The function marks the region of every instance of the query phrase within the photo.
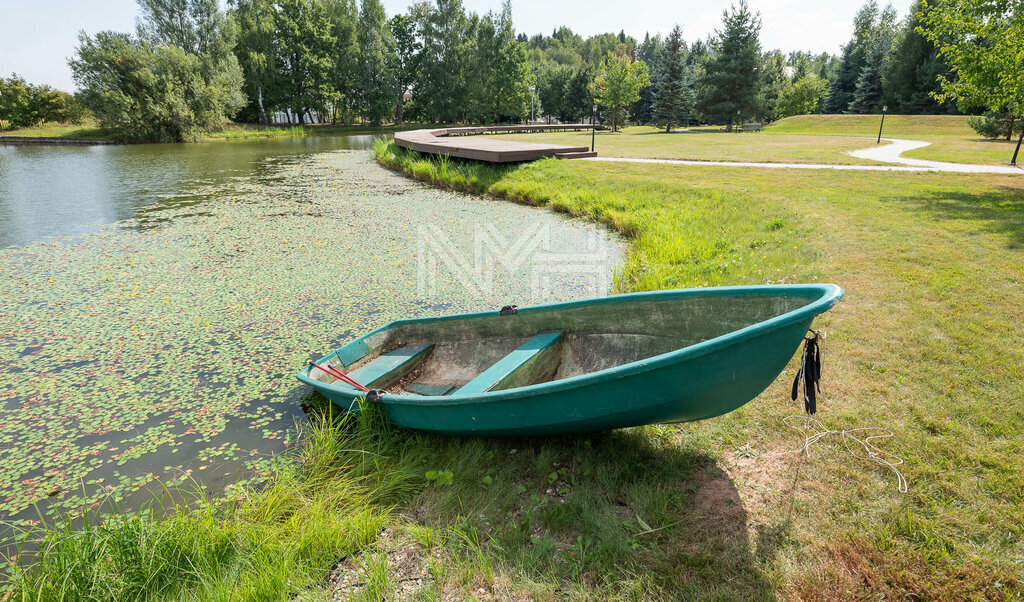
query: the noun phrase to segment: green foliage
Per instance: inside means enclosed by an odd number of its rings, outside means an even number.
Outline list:
[[[141,14],[137,21],[137,37],[152,47],[175,47],[199,59],[199,74],[203,89],[201,102],[207,106],[209,111],[221,114],[220,121],[234,116],[245,104],[242,70],[233,51],[237,37],[237,24],[227,14],[220,10],[217,0],[138,0]]]
[[[429,482],[441,486],[452,485],[454,478],[452,471],[448,470],[442,470],[438,471],[434,470],[430,470],[425,473],[425,479]]]
[[[649,85],[650,81],[647,65],[642,62],[633,60],[629,55],[609,53],[602,63],[594,83],[596,100],[599,106],[609,109],[614,132],[625,120],[627,106],[639,100],[640,90]]]
[[[865,60],[857,79],[856,87],[847,110],[856,113],[881,113],[883,96],[882,75],[886,68],[886,63],[891,51],[895,32],[896,10],[889,4],[880,14],[877,23],[873,24],[866,43]]]
[[[277,54],[275,38],[275,9],[270,0],[232,0],[232,15],[238,26],[239,33],[235,50],[244,75],[244,90],[248,98],[248,107],[244,113],[251,121],[257,119],[265,124],[270,124],[269,112],[273,107],[274,96],[277,90]]]
[[[953,73],[939,77],[943,89],[938,99],[955,99],[963,109],[980,107],[998,110],[1009,109],[1020,115],[1024,114],[1021,98],[1024,94],[1024,70],[1020,67],[1024,54],[1024,6],[1019,2],[992,2],[985,0],[936,0],[922,7],[922,24],[919,31],[939,48],[939,53]]]
[[[245,104],[242,88],[242,72],[232,51],[235,36],[234,23],[219,11],[215,0],[141,0],[142,15],[138,27],[138,37],[114,32],[101,32],[92,37],[81,33],[76,55],[69,63],[84,104],[93,111],[103,127],[111,130],[119,139],[142,141],[177,141],[198,139],[205,132],[218,129]]]
[[[938,55],[938,48],[919,31],[923,4],[913,4],[910,12],[897,33],[882,76],[884,101],[893,113],[908,114],[930,114],[955,111],[955,105],[949,102],[939,103],[934,96],[942,89],[938,77],[948,72],[948,68]]]
[[[404,96],[416,79],[416,75],[419,67],[419,52],[423,48],[416,35],[416,23],[412,18],[406,15],[399,14],[394,16],[389,22],[389,26],[394,42],[395,53],[394,74],[396,81],[397,96],[395,112],[395,124],[400,126],[403,121]]]
[[[474,121],[495,122],[520,119],[528,114],[530,108],[529,89],[533,82],[528,64],[525,46],[516,39],[509,0],[504,0],[501,13],[496,16],[489,13],[480,20],[477,29],[475,60],[471,87]]]
[[[0,122],[6,122],[9,127],[14,128],[30,127],[45,122],[56,122],[64,124],[81,124],[84,118],[84,109],[76,99],[71,95],[44,85],[40,86],[30,84],[16,74],[12,74],[9,78],[0,78]]]
[[[761,70],[762,62],[759,35],[761,25],[760,14],[752,13],[745,0],[741,0],[739,4],[724,12],[722,29],[716,31],[713,52],[705,65],[697,107],[706,121],[731,125],[743,120],[744,116],[754,116],[758,111],[758,104],[763,79]]]
[[[383,6],[379,0],[362,0],[358,24],[359,57],[362,111],[373,126],[379,126],[385,117],[392,115],[396,105],[397,83],[395,73],[395,45]]]
[[[968,120],[969,125],[979,134],[989,139],[1004,138],[1010,141],[1015,134],[1019,134],[1024,126],[1024,119],[1010,111],[988,111],[983,116],[971,116]]]
[[[336,39],[334,35],[335,24],[331,20],[324,3],[319,0],[280,0],[275,14],[275,29],[277,37],[278,65],[281,104],[300,124],[304,123],[310,109],[326,111],[330,102],[336,98],[337,90],[332,80],[335,70]]]
[[[828,93],[828,85],[826,81],[816,76],[808,75],[796,80],[786,87],[780,95],[776,104],[775,112],[779,118],[796,115],[811,114],[819,112],[821,106]]]
[[[668,131],[688,121],[692,110],[692,85],[686,63],[686,50],[681,29],[677,24],[666,38],[656,78],[656,91],[654,95],[652,111],[652,122],[663,127]]]
[[[120,140],[169,142],[199,139],[204,132],[219,128],[226,115],[207,100],[218,95],[202,80],[200,58],[174,46],[153,47],[126,34],[101,32],[92,37],[81,34],[76,58],[69,61],[84,104],[92,110],[104,128],[111,130]]]
[[[461,0],[438,0],[435,6],[424,3],[412,5],[412,14],[418,25],[423,46],[422,53],[423,57],[415,90],[415,95],[425,118],[433,122],[448,123],[466,120],[470,97],[470,78],[473,72],[473,49],[478,18],[471,18],[465,13]]]
[[[881,12],[876,0],[867,0],[863,6],[856,14],[854,20],[854,32],[850,41],[844,46],[839,68],[835,79],[831,82],[830,91],[825,110],[830,113],[838,113],[847,111],[854,100],[859,81],[863,71],[868,62],[873,42],[877,37],[874,32],[878,28]]]
[[[637,103],[634,111],[635,119],[640,123],[648,124],[654,122],[654,107],[656,94],[659,84],[659,68],[662,62],[666,44],[659,35],[652,36],[648,33],[637,48],[636,58],[649,66],[651,73],[651,85],[641,90],[640,99]],[[685,57],[686,43],[682,40],[682,47]]]
[[[775,113],[775,108],[782,93],[792,82],[787,74],[787,62],[785,56],[777,49],[764,54],[763,63],[761,68],[762,76],[762,86],[755,116],[760,120],[772,121],[780,116]]]

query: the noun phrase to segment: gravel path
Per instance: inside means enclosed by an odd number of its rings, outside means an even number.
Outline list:
[[[851,156],[866,159],[924,168],[929,170],[962,173],[977,173],[1024,174],[1024,170],[1018,167],[989,165],[951,163],[901,157],[902,153],[928,146],[930,142],[901,139],[891,139],[884,139],[891,144],[880,145],[849,152]]]
[[[855,157],[883,162],[896,163],[900,165],[848,165],[826,164],[711,161],[609,157],[594,157],[581,160],[666,164],[676,165],[748,167],[782,169],[825,169],[855,171],[932,172],[967,173],[983,173],[1024,175],[1024,170],[1018,167],[987,165],[950,163],[906,158],[901,157],[901,153],[929,145],[929,142],[897,139],[883,139],[890,143],[850,152]]]

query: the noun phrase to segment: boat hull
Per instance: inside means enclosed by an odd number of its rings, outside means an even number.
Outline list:
[[[671,352],[586,375],[467,397],[458,396],[424,397],[405,395],[384,395],[381,405],[391,421],[404,427],[455,435],[500,436],[528,436],[591,432],[656,423],[696,421],[724,414],[744,405],[765,390],[785,368],[815,318],[842,298],[842,290],[832,285],[797,285],[801,292],[821,295],[803,307],[712,339]],[[325,383],[310,377],[308,368],[298,375],[342,409],[356,409],[362,395],[353,389]],[[614,296],[618,303],[626,303],[633,297],[648,295],[677,295],[681,300],[690,295],[727,294],[759,294],[777,287],[725,287],[716,289],[695,289]],[[529,309],[570,307],[576,304],[602,302],[598,299]]]

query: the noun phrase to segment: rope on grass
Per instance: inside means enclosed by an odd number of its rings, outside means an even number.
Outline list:
[[[902,493],[908,493],[908,481],[897,467],[904,463],[903,459],[878,447],[874,441],[895,437],[891,430],[880,427],[867,427],[844,430],[834,430],[826,428],[819,420],[805,415],[791,415],[784,418],[784,422],[788,427],[801,433],[804,437],[804,443],[800,448],[782,453],[784,454],[803,453],[809,457],[811,446],[828,435],[838,435],[849,453],[856,458],[870,461],[888,468],[896,475],[898,490]],[[864,453],[858,453],[854,443],[860,446]]]

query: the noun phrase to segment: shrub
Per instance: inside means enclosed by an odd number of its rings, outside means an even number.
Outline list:
[[[968,123],[976,132],[984,137],[993,139],[998,138],[1011,139],[1014,135],[1019,135],[1024,124],[1024,120],[1007,111],[988,111],[983,116],[970,116]]]

